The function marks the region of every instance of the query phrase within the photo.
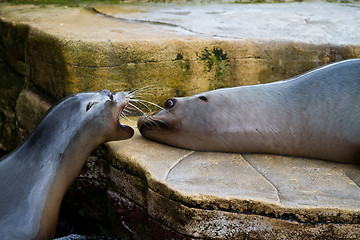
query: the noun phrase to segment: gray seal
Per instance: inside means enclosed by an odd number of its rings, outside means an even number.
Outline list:
[[[129,94],[124,92],[119,92],[113,95],[109,90],[103,90],[99,92],[88,92],[76,94],[66,98],[52,108],[22,145],[0,161],[0,238],[4,240],[23,239],[52,239],[55,231],[60,205],[64,195],[81,170],[91,152],[100,144],[106,141],[127,139],[133,137],[134,131],[131,127],[120,124],[119,119],[121,113],[130,101]]]
[[[138,128],[142,135],[152,140],[187,149],[205,151],[216,151],[246,153],[267,153],[314,158],[345,163],[360,163],[360,59],[352,59],[328,65],[287,80],[272,83],[221,89],[211,91],[183,98],[172,98],[166,101],[164,109],[152,115],[144,116],[138,120]]]

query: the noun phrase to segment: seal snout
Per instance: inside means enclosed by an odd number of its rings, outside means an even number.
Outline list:
[[[176,126],[175,122],[170,120],[171,119],[166,119],[162,117],[158,117],[157,115],[144,115],[138,119],[137,125],[140,132],[140,133],[144,135],[144,133],[148,130],[168,130],[176,128]]]
[[[104,94],[109,97],[109,98],[112,102],[114,99],[114,97],[112,93],[110,93],[112,92],[106,89],[104,89],[99,92],[102,94]]]
[[[143,134],[143,131],[146,126],[148,126],[147,123],[149,121],[149,117],[151,116],[145,115],[141,117],[140,117],[137,122],[137,126],[139,131],[140,131],[141,134]]]

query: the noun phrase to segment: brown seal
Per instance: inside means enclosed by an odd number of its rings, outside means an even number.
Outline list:
[[[175,146],[193,150],[250,153],[268,153],[315,158],[339,162],[354,163],[360,163],[360,59],[353,59],[336,63],[314,70],[291,79],[273,83],[222,89],[206,92],[192,96],[180,98],[172,98],[166,101],[164,109],[152,115],[141,117],[138,121],[138,127],[142,135],[150,139]]]
[[[127,139],[133,136],[134,132],[132,128],[120,124],[119,119],[120,114],[128,104],[130,100],[129,93],[119,92],[113,95],[110,91],[105,90],[98,92],[90,92],[75,94],[65,99],[51,109],[23,144],[13,152],[0,161],[0,238],[4,240],[23,239],[52,239],[55,231],[61,201],[65,193],[80,172],[88,156],[98,145],[106,141]]]

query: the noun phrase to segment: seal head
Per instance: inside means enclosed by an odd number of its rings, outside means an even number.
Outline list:
[[[172,98],[167,100],[164,105],[164,109],[151,115],[146,115],[138,119],[138,129],[143,136],[156,141],[184,148],[193,149],[198,149],[207,150],[202,146],[204,141],[207,141],[210,145],[207,145],[210,151],[214,149],[209,141],[209,137],[213,138],[211,133],[217,129],[216,122],[212,121],[216,114],[214,111],[216,107],[215,101],[209,101],[210,96],[206,98],[207,93],[202,93],[204,94],[180,98]]]
[[[98,133],[102,133],[105,141],[124,140],[132,137],[135,131],[131,127],[124,125],[120,124],[120,117],[124,108],[129,104],[130,98],[128,97],[126,92],[118,92],[113,95],[109,90],[103,90],[94,96],[90,92],[89,98],[83,103],[86,103],[86,107],[82,106],[85,110],[85,114],[89,115],[88,121],[95,126],[94,129],[99,129]],[[88,92],[83,94],[89,94]]]

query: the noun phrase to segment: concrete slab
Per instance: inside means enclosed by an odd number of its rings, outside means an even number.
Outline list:
[[[133,179],[135,185],[142,188],[126,187],[120,193],[143,206],[151,217],[177,232],[186,236],[208,239],[236,239],[247,236],[251,239],[276,239],[283,237],[297,239],[330,236],[335,237],[356,238],[360,236],[360,191],[359,187],[360,167],[356,165],[341,164],[312,159],[262,154],[241,154],[187,151],[146,140],[136,131],[135,136],[129,140],[106,143],[106,145],[117,162],[111,161],[111,165],[127,174],[121,174],[122,179],[129,179],[124,175],[138,176],[137,180]],[[141,195],[142,202],[135,200],[134,195]],[[133,184],[127,180],[128,187]]]
[[[180,159],[176,165],[171,168],[165,180],[169,187],[176,189],[184,194],[195,196],[201,195],[206,196],[221,196],[226,199],[249,199],[265,201],[279,204],[280,200],[275,187],[254,169],[241,155],[233,154],[205,152],[195,152]]]
[[[325,2],[294,2],[285,4],[201,4],[183,5],[137,6],[118,7],[110,6],[97,6],[93,8],[100,14],[120,19],[128,22],[147,23],[147,24],[165,28],[172,32],[210,38],[241,39],[254,39],[284,41],[291,41],[316,44],[325,44],[329,43],[346,44],[359,44],[360,8],[358,4],[337,4]]]
[[[283,156],[265,155],[255,155],[245,154],[244,157],[258,172],[271,182],[277,189],[281,203],[289,207],[294,206],[325,207],[339,207],[355,211],[360,208],[360,193],[358,180],[347,174],[347,170],[351,169],[358,172],[355,174],[360,176],[360,167],[355,165],[339,164],[311,159],[282,157]]]
[[[261,154],[238,154],[190,151],[161,144],[145,139],[136,131],[135,137],[128,140],[107,143],[114,156],[121,162],[128,161],[127,165],[135,165],[134,169],[142,168],[150,182],[152,178],[155,185],[160,182],[168,187],[180,192],[183,196],[192,196],[196,198],[201,195],[201,200],[205,200],[207,195],[211,197],[218,197],[226,199],[234,198],[239,199],[251,199],[290,208],[294,207],[311,208],[315,207],[330,208],[334,207],[347,211],[360,211],[360,193],[359,184],[360,166],[355,165],[343,164],[311,159]]]

